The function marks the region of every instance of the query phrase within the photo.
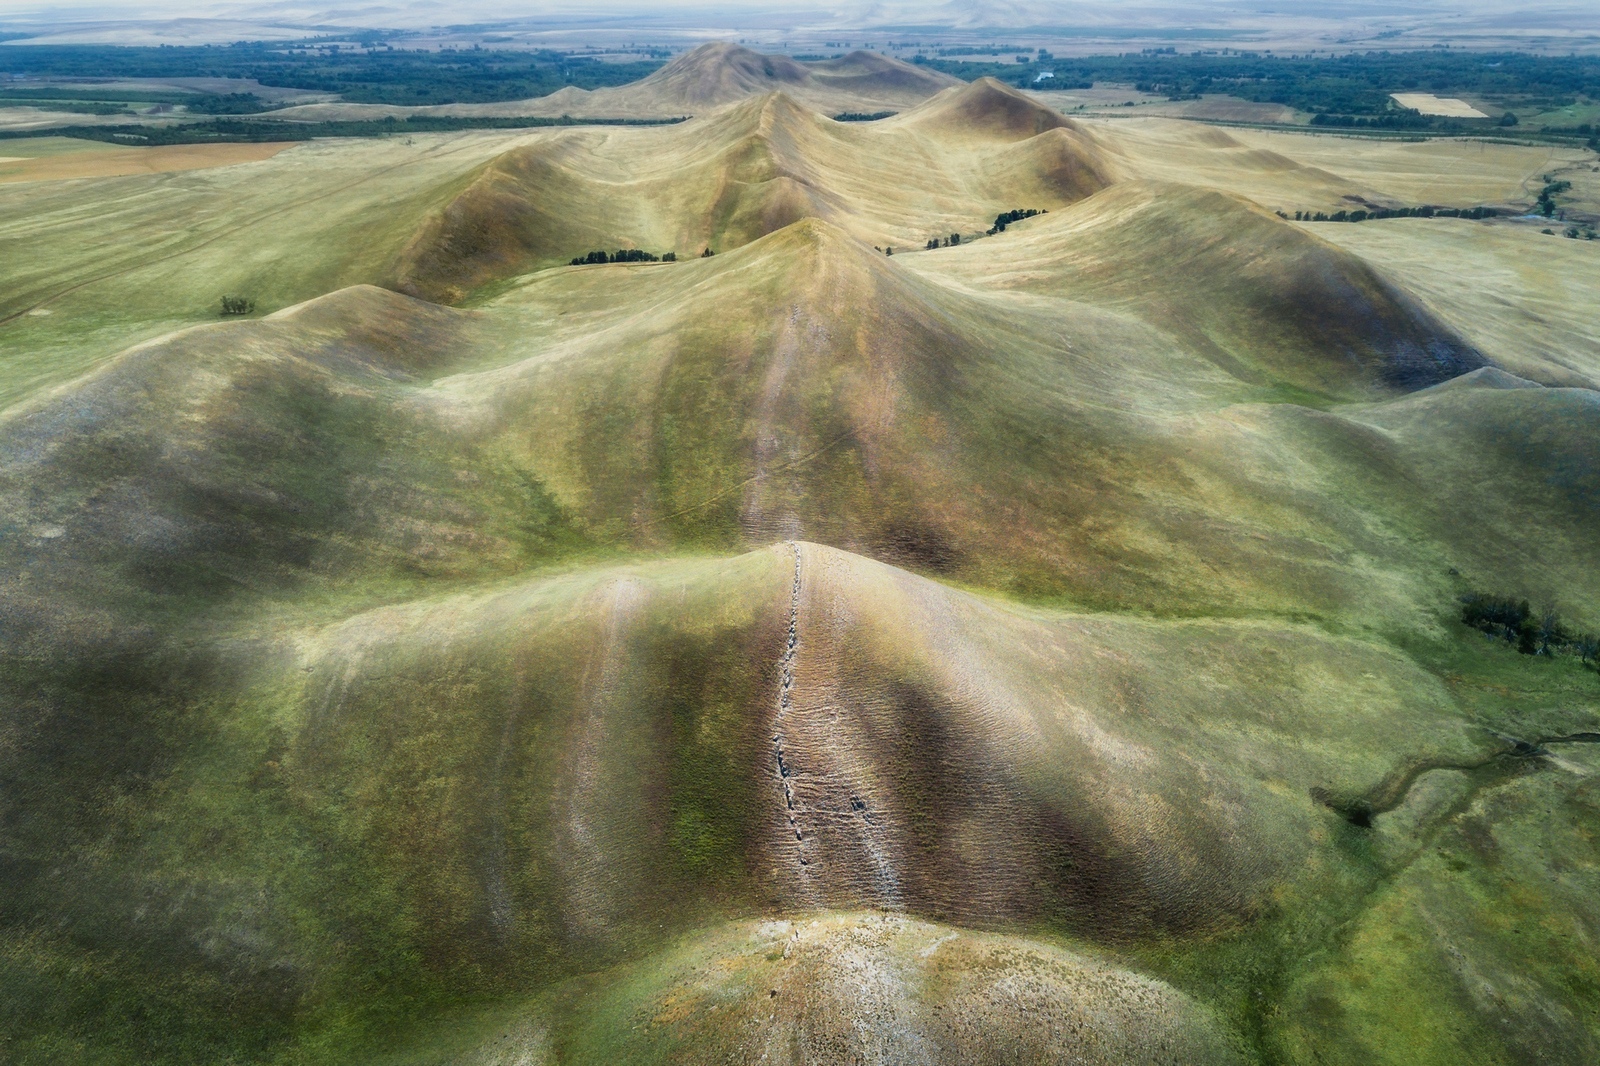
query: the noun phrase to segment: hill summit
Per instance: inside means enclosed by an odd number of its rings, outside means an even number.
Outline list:
[[[637,84],[639,90],[690,109],[724,105],[767,92],[784,91],[809,102],[820,103],[823,98],[916,101],[958,84],[956,79],[882,55],[861,51],[836,59],[805,64],[781,55],[767,55],[732,43],[714,42],[695,48]]]

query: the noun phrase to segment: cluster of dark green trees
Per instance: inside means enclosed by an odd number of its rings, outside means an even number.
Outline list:
[[[1481,593],[1470,593],[1461,597],[1463,622],[1490,637],[1503,640],[1525,654],[1551,656],[1558,654],[1575,654],[1585,665],[1596,665],[1600,657],[1600,638],[1591,633],[1581,633],[1569,630],[1553,607],[1547,607],[1535,612],[1527,601]]]
[[[587,265],[601,265],[611,263],[663,262],[676,262],[676,252],[669,252],[659,256],[640,249],[621,249],[611,253],[601,250],[592,251],[586,255],[573,258],[569,264],[574,266]],[[708,248],[707,254],[711,254]]]
[[[1556,212],[1554,197],[1571,189],[1571,182],[1563,180],[1552,180],[1550,175],[1544,176],[1545,184],[1539,195],[1537,202],[1537,211],[1547,218],[1553,217]]]
[[[843,122],[869,122],[882,120],[898,113],[894,111],[882,111],[873,113],[853,112],[844,112],[833,116],[834,121]]]
[[[248,315],[255,311],[254,301],[246,297],[230,295],[223,295],[221,299],[221,314],[227,316]]]
[[[994,223],[984,234],[991,236],[1005,231],[1010,224],[1029,218],[1048,213],[1045,209],[1019,209],[999,213]],[[926,251],[944,247],[959,246],[962,242],[962,233],[952,233],[947,237],[936,236],[929,239],[925,246]]]
[[[133,114],[135,106],[180,105],[190,113],[224,115],[260,113],[281,106],[269,103],[253,93],[216,94],[174,91],[139,91],[71,86],[28,86],[0,88],[0,106],[31,106],[54,110],[102,115]]]
[[[1466,129],[1464,121],[1482,123],[1484,120],[1469,120],[1443,119],[1438,116],[1428,116],[1411,109],[1397,109],[1388,113],[1369,117],[1323,113],[1316,113],[1310,120],[1311,126],[1343,128],[1384,129]]]
[[[1009,224],[1049,212],[1039,209],[1014,209],[998,215],[992,228],[987,231],[990,236],[1000,232],[1004,232]]]
[[[679,118],[663,120],[634,119],[474,116],[468,117],[419,115],[400,120],[392,116],[376,120],[308,122],[245,118],[238,119],[220,118],[207,121],[162,126],[137,124],[0,130],[0,140],[42,137],[64,137],[147,146],[202,143],[261,142],[299,142],[325,137],[354,137],[369,138],[471,129],[513,129],[590,125],[623,126],[675,124],[686,120]]]
[[[1332,213],[1304,211],[1296,211],[1293,218],[1297,221],[1326,222],[1357,222],[1380,219],[1414,217],[1421,218],[1444,217],[1455,217],[1477,219],[1496,217],[1500,212],[1493,208],[1482,206],[1467,208],[1437,207],[1429,204],[1415,207],[1340,210]]]

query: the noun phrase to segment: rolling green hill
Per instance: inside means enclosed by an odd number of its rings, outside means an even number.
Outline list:
[[[1459,622],[1461,594],[1483,591],[1555,606],[1572,630],[1600,629],[1600,411],[1582,319],[1519,317],[1516,289],[1481,328],[1458,292],[1400,255],[1286,220],[1217,184],[1142,173],[1140,135],[1075,123],[996,83],[978,81],[876,123],[837,123],[782,94],[757,94],[679,126],[316,145],[229,170],[43,185],[14,194],[10,274],[0,472],[0,1046],[13,1062],[507,1063],[610,1062],[1583,1063],[1600,1043],[1593,737],[1600,729],[1600,679],[1576,654],[1526,655]],[[1519,262],[1549,239],[1498,221],[1401,219],[1418,246],[1483,237],[1485,262]],[[680,261],[561,266],[588,249],[677,251]],[[263,317],[194,324],[222,291],[260,300]],[[215,228],[138,230],[133,220],[159,202]],[[998,213],[1044,210],[988,236]]]

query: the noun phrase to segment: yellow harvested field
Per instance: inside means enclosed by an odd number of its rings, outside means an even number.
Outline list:
[[[110,177],[212,168],[267,159],[290,147],[292,143],[244,143],[127,147],[79,141],[85,148],[41,154],[33,157],[0,157],[0,183],[43,181]]]
[[[1447,219],[1398,219],[1370,225],[1321,224],[1310,227],[1316,234],[1362,257],[1405,284],[1406,288],[1504,370],[1548,385],[1591,388],[1600,377],[1600,325],[1595,322],[1589,295],[1600,290],[1600,251],[1595,243],[1542,234],[1536,226]]]
[[[1413,142],[1291,131],[1207,127],[1196,123],[1151,118],[1083,121],[1094,129],[1111,128],[1119,154],[1142,176],[1224,189],[1242,194],[1273,210],[1333,210],[1351,205],[1358,197],[1384,203],[1458,206],[1530,204],[1537,195],[1543,174],[1559,173],[1586,188],[1589,176],[1577,168],[1592,156],[1583,150],[1446,139]]]
[[[130,118],[126,114],[103,115],[84,114],[77,112],[52,110],[30,106],[0,106],[0,130],[10,131],[31,130],[69,126],[117,125],[129,122]]]
[[[1391,98],[1402,107],[1416,110],[1425,115],[1460,118],[1488,118],[1486,114],[1462,100],[1455,98],[1443,98],[1427,93],[1401,93],[1391,94]]]

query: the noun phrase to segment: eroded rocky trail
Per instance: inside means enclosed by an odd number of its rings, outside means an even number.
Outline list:
[[[794,554],[794,572],[789,607],[789,617],[784,651],[779,664],[779,691],[774,726],[773,742],[776,777],[783,796],[785,817],[794,840],[795,861],[802,869],[810,866],[805,852],[805,836],[800,823],[800,809],[792,778],[793,770],[785,758],[785,731],[793,700],[795,661],[799,643],[799,615],[802,580],[802,557],[799,544],[791,541],[787,546]],[[802,890],[810,896],[810,870],[803,869],[800,875]]]
[[[898,873],[890,851],[889,827],[877,816],[868,801],[873,777],[870,764],[852,755],[852,748],[860,741],[848,721],[859,712],[848,689],[830,691],[827,702],[819,703],[813,691],[796,700],[803,653],[802,625],[807,613],[804,578],[808,545],[789,541],[784,548],[793,552],[795,567],[787,642],[780,666],[780,691],[773,738],[775,762],[799,871],[792,904],[800,906],[875,906],[897,911],[905,906]],[[826,658],[829,635],[822,636],[818,654]]]

